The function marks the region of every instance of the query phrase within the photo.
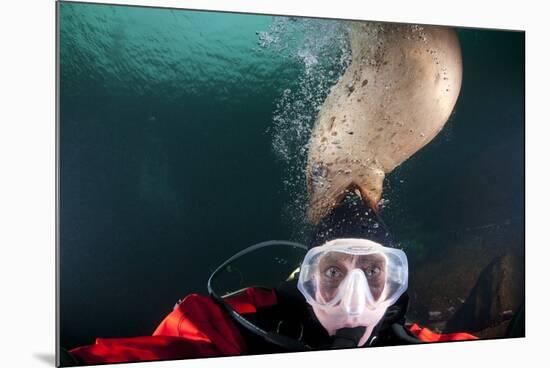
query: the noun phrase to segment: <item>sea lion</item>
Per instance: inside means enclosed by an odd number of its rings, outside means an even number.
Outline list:
[[[332,88],[320,110],[308,144],[308,161],[306,171],[309,198],[308,215],[310,222],[316,224],[341,202],[347,191],[353,190],[376,212],[381,197],[384,177],[434,138],[448,120],[460,92],[462,77],[462,59],[459,41],[454,30],[446,27],[364,22],[350,22],[351,63],[341,78]]]

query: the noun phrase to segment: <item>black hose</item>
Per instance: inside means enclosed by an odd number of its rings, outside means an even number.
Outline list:
[[[367,328],[363,326],[351,328],[342,328],[336,331],[331,348],[354,348],[358,346],[360,340],[363,336]]]

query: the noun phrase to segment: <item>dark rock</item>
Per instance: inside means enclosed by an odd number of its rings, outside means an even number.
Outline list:
[[[471,291],[480,275],[491,259],[503,255],[502,249],[511,249],[511,244],[500,243],[498,248],[496,240],[485,238],[480,239],[468,234],[462,234],[459,238],[453,241],[440,252],[429,253],[421,259],[417,259],[418,253],[409,252],[409,294],[411,298],[411,305],[408,315],[410,319],[428,328],[433,328],[434,321],[430,316],[430,311],[442,311],[439,321],[448,321],[460,308]]]
[[[506,332],[508,329],[510,324],[510,320],[506,321],[504,321],[497,325],[493,327],[489,327],[480,331],[475,331],[475,335],[481,339],[493,338],[498,337],[502,337],[506,336]]]
[[[467,299],[448,323],[446,327],[446,331],[484,331],[485,337],[504,337],[499,329],[494,330],[495,336],[487,332],[509,320],[521,309],[524,302],[524,263],[522,254],[509,253],[495,259],[484,269]]]

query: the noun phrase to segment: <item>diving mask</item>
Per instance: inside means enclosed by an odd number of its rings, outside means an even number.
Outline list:
[[[388,248],[367,239],[336,239],[309,250],[305,257],[301,267],[298,288],[312,307],[319,321],[331,336],[340,328],[359,327],[366,327],[365,333],[359,341],[358,346],[364,345],[371,335],[375,326],[379,323],[388,307],[395,303],[408,287],[408,264],[406,254],[398,249]]]

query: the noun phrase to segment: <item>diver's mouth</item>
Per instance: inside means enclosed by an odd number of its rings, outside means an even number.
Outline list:
[[[356,323],[344,323],[341,328],[350,328],[365,327],[367,330],[369,326],[367,325],[363,325]]]

